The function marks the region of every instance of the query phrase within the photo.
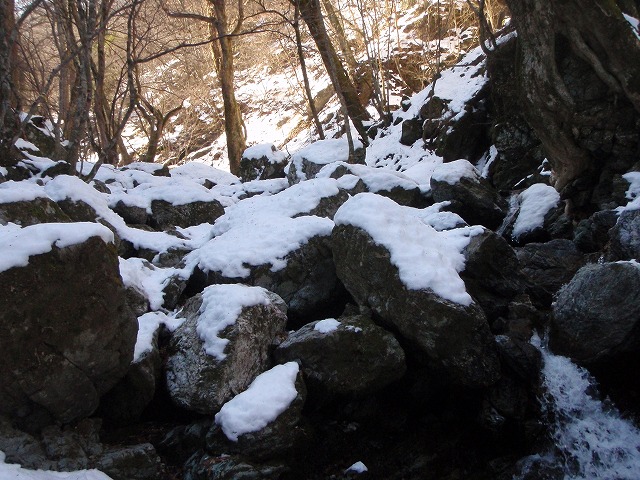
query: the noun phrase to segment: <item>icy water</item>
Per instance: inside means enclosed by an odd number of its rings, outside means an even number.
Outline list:
[[[521,474],[514,479],[583,479],[640,480],[640,430],[630,420],[623,418],[615,407],[598,399],[595,382],[587,370],[576,365],[567,358],[552,354],[539,338],[535,337],[531,342],[540,349],[544,361],[543,376],[547,394],[543,400],[543,407],[551,420],[550,431],[555,447],[544,454],[531,456],[523,460]]]

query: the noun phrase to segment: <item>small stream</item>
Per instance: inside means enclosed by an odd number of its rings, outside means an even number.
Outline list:
[[[549,429],[553,446],[547,452],[522,459],[520,473],[514,479],[524,480],[543,479],[583,479],[640,480],[640,430],[629,420],[624,418],[614,406],[598,399],[598,392],[593,378],[587,370],[574,364],[567,358],[551,353],[544,342],[535,336],[532,342],[542,353],[544,363],[543,372],[546,394],[542,401],[543,410],[550,422]]]

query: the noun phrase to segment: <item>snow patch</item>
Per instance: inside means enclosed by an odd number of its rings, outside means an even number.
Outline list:
[[[520,209],[513,227],[512,238],[517,239],[522,235],[535,229],[543,226],[546,214],[560,203],[560,195],[554,188],[545,184],[539,183],[531,186],[519,194]]]
[[[351,472],[357,473],[360,474],[368,471],[368,469],[364,463],[360,461],[358,461],[345,470],[344,474]]]
[[[258,376],[247,389],[222,406],[221,410],[216,414],[215,419],[216,424],[220,425],[227,438],[235,442],[243,434],[259,431],[272,422],[289,407],[298,394],[294,384],[300,368],[296,362],[290,362],[285,364],[276,366]]]
[[[316,323],[313,330],[323,334],[327,334],[337,330],[341,323],[335,319],[330,318],[328,319],[321,320]]]
[[[26,469],[17,464],[9,464],[5,463],[5,454],[0,450],[0,478],[4,480],[111,480],[111,477],[95,469],[89,470],[84,470],[69,472],[62,472],[39,470],[32,470]]]
[[[251,146],[245,150],[242,156],[248,159],[254,159],[258,160],[264,158],[266,158],[268,162],[274,164],[283,162],[287,157],[285,153],[278,150],[276,148],[273,144],[265,143]]]
[[[471,163],[463,159],[441,164],[436,167],[433,172],[431,178],[435,181],[448,183],[450,185],[455,185],[460,182],[461,178],[469,178],[477,182],[480,177],[480,173],[478,171]]]
[[[629,172],[625,174],[624,173],[623,178],[628,181],[630,185],[626,192],[626,197],[629,201],[626,206],[617,207],[616,211],[620,213],[626,210],[636,210],[640,209],[640,172]]]
[[[14,181],[8,181],[0,184],[0,204],[27,201],[32,201],[38,198],[48,198],[43,188],[37,184],[25,181],[18,182]]]

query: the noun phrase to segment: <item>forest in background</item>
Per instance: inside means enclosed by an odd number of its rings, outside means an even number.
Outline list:
[[[236,85],[253,66],[252,74],[266,76],[280,71],[289,75],[292,95],[291,109],[299,111],[305,119],[297,129],[312,127],[317,139],[325,137],[319,114],[336,91],[343,119],[348,116],[362,139],[366,139],[365,128],[373,122],[388,122],[390,109],[399,107],[399,100],[425,87],[441,69],[456,62],[469,47],[477,45],[478,37],[500,27],[508,16],[502,1],[416,0],[210,0],[206,1],[144,0],[36,0],[22,3],[2,2],[2,102],[0,119],[5,157],[20,158],[13,147],[28,117],[35,115],[50,119],[57,150],[52,157],[74,164],[83,158],[116,165],[138,161],[180,163],[190,153],[203,147],[225,132],[230,169],[237,172],[240,157],[247,145],[247,132],[243,119],[248,107],[236,98]],[[321,92],[314,86],[323,76],[331,82]],[[127,137],[143,137],[145,141],[127,142]],[[480,10],[485,21],[479,26]]]

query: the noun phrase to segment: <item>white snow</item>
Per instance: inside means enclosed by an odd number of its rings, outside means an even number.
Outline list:
[[[164,295],[163,290],[168,283],[171,276],[176,274],[178,270],[174,268],[163,268],[157,267],[145,260],[137,257],[133,257],[128,259],[119,258],[120,272],[124,285],[133,288],[143,295],[149,302],[149,306],[151,310],[157,310],[161,308],[164,302]]]
[[[0,225],[0,272],[16,267],[26,267],[29,262],[29,257],[50,252],[54,246],[61,248],[82,243],[92,237],[98,237],[107,243],[112,243],[114,239],[113,233],[107,228],[100,224],[85,222],[77,223],[45,223],[24,227],[11,223],[4,226]]]
[[[512,238],[517,239],[522,235],[544,225],[544,216],[560,203],[560,195],[554,188],[545,184],[539,183],[531,186],[519,194],[518,199],[520,205],[520,209],[513,227]]]
[[[469,178],[476,181],[480,178],[480,174],[476,168],[469,162],[466,160],[463,159],[441,164],[435,168],[432,174],[432,179],[439,182],[444,182],[453,185],[459,183],[461,178]]]
[[[369,193],[361,193],[347,201],[337,212],[335,218],[336,225],[352,225],[366,231],[376,243],[385,247],[390,253],[391,262],[398,268],[400,278],[407,288],[414,290],[428,289],[444,299],[464,305],[470,305],[473,301],[459,275],[464,268],[464,256],[462,252],[469,242],[471,237],[484,231],[482,227],[466,227],[440,232],[424,221],[422,210],[398,205],[390,199]]]
[[[334,224],[330,219],[313,216],[304,216],[295,218],[266,216],[247,224],[238,224],[187,255],[185,259],[189,269],[197,266],[204,271],[216,271],[229,278],[245,279],[250,273],[248,266],[271,265],[271,271],[277,271],[286,267],[288,254],[304,245],[314,236],[330,236]]]
[[[184,322],[184,318],[176,318],[161,312],[149,312],[138,317],[138,331],[132,363],[136,363],[140,361],[145,353],[152,350],[152,341],[155,333],[161,325],[165,325],[169,331],[173,331],[177,328]]]
[[[280,163],[284,161],[287,157],[285,153],[278,150],[276,148],[273,144],[265,143],[251,146],[245,150],[242,156],[248,159],[257,159],[266,158],[269,163]]]
[[[111,480],[111,477],[97,470],[83,470],[71,472],[62,472],[38,470],[31,470],[23,468],[17,464],[9,464],[5,463],[5,454],[0,450],[0,479],[5,480]]]
[[[0,175],[6,176],[7,174],[8,176],[8,172],[7,168],[0,166]]]
[[[24,201],[32,201],[38,198],[46,198],[47,196],[43,188],[37,184],[25,181],[18,182],[14,181],[9,181],[0,183],[0,204],[10,203]]]
[[[201,247],[190,253],[185,259],[189,269],[196,266],[205,271],[217,271],[230,278],[245,278],[251,273],[247,265],[256,266],[270,264],[272,272],[283,269],[287,263],[286,258],[288,254],[306,243],[314,236],[327,236],[331,234],[333,223],[330,219],[313,216],[296,216],[308,212],[315,208],[322,199],[339,193],[339,182],[334,179],[315,179],[300,183],[272,196],[257,196],[242,201],[227,208],[226,213],[216,220],[212,232],[213,238]]]
[[[631,25],[633,33],[634,33],[636,37],[640,40],[640,20],[636,19],[636,18],[629,15],[623,13],[623,15],[626,21]]]
[[[219,334],[226,328],[234,324],[244,308],[260,305],[268,305],[271,301],[266,290],[260,287],[254,287],[238,284],[213,285],[206,288],[202,293],[202,304],[199,310],[199,315],[196,330],[204,345],[205,352],[220,361],[226,358],[224,350],[229,341],[228,339],[220,338]]]
[[[365,165],[351,164],[344,162],[337,162],[326,166],[318,173],[317,178],[321,178],[330,177],[340,165],[347,168],[349,172],[362,180],[366,186],[368,191],[375,193],[382,191],[390,191],[395,188],[399,188],[407,190],[415,189],[418,185],[416,181],[401,173],[387,169],[370,167]]]
[[[15,143],[15,147],[21,150],[29,150],[35,152],[39,152],[39,148],[32,143],[25,140],[21,138],[18,138]]]
[[[240,180],[234,175],[228,172],[197,162],[189,162],[182,165],[170,169],[170,173],[172,177],[181,177],[190,179],[196,182],[201,183],[208,180],[217,185],[230,185],[240,183]]]
[[[345,473],[352,472],[360,474],[368,471],[368,469],[365,464],[361,461],[358,461],[345,470]]]
[[[338,320],[331,318],[327,319],[321,320],[314,325],[314,330],[323,334],[327,334],[337,330],[341,323]]]
[[[239,394],[224,405],[215,417],[216,424],[220,425],[227,438],[236,442],[240,436],[247,433],[259,431],[273,421],[290,406],[297,396],[295,382],[300,368],[296,362],[290,362],[285,364],[276,366],[258,376],[245,391]]]
[[[627,210],[636,210],[640,209],[640,172],[629,172],[625,174],[624,173],[623,178],[628,181],[630,185],[626,192],[626,197],[629,201],[626,206],[617,207],[616,211],[621,212]]]

